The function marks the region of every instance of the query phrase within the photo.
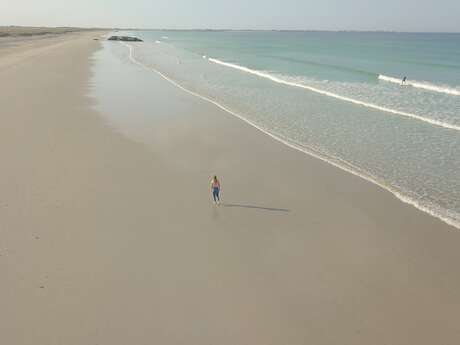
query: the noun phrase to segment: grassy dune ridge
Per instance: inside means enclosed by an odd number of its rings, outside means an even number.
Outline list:
[[[63,34],[73,32],[86,31],[95,30],[93,29],[84,28],[64,27],[33,27],[11,26],[0,26],[0,37],[22,37],[35,36],[55,34]]]

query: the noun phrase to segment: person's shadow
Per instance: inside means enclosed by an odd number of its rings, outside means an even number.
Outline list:
[[[290,210],[288,209],[277,208],[265,207],[253,205],[244,204],[228,203],[223,203],[220,205],[224,207],[235,208],[243,208],[260,210],[276,212],[290,212]]]

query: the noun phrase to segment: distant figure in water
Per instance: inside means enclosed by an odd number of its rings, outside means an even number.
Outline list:
[[[214,176],[211,181],[211,190],[214,202],[214,203],[219,205],[220,203],[220,195],[219,197],[220,191],[220,187],[221,189],[220,183],[217,177],[218,176]]]
[[[406,83],[407,78],[405,75],[402,80],[401,85],[405,85]]]

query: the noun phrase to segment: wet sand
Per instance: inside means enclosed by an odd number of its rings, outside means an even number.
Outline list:
[[[460,327],[457,321],[460,302],[460,276],[458,272],[460,232],[400,201],[389,193],[357,177],[282,145],[228,114],[180,90],[152,73],[143,81],[146,92],[130,96],[128,83],[121,78],[116,90],[125,96],[117,100],[130,116],[145,115],[146,120],[137,125],[94,110],[97,100],[89,96],[92,55],[101,46],[90,32],[62,39],[44,39],[32,46],[5,48],[0,56],[1,109],[0,146],[1,157],[0,182],[0,341],[6,344],[336,344],[433,344],[456,345],[460,340]],[[223,205],[215,208],[210,201],[208,181],[214,172],[221,177]],[[128,73],[147,73],[136,66],[126,66]]]

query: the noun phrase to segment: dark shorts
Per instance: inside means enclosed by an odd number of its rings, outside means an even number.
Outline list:
[[[213,188],[212,189],[212,194],[215,201],[218,200],[219,200],[219,188],[215,187]]]

